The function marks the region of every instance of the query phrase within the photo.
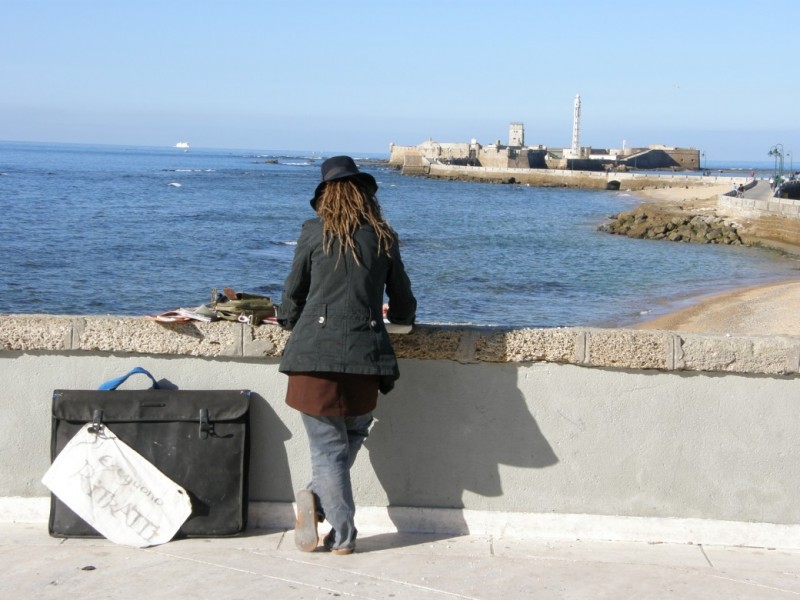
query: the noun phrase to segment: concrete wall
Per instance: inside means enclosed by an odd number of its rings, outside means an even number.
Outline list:
[[[800,366],[800,338],[679,335],[671,332],[583,329],[497,331],[419,328],[409,335],[392,337],[401,359],[402,376],[395,391],[380,400],[373,431],[353,473],[360,525],[456,532],[502,531],[557,537],[683,541],[800,547],[800,427],[798,385]],[[286,333],[272,326],[254,328],[232,323],[163,326],[141,319],[34,317],[0,317],[0,368],[2,420],[0,424],[0,518],[45,520],[47,491],[39,481],[49,464],[50,403],[53,389],[90,389],[139,365],[182,389],[249,389],[253,391],[251,487],[252,521],[258,525],[292,527],[291,493],[310,478],[308,451],[299,416],[282,402],[287,378],[276,371]],[[126,383],[127,388],[146,387],[146,378]]]
[[[751,198],[739,198],[721,194],[718,198],[718,204],[729,214],[735,215],[739,224],[738,231],[741,238],[744,243],[769,247],[795,254],[800,243],[800,201],[773,197]]]
[[[744,216],[751,217],[758,217],[770,215],[775,216],[783,216],[796,219],[800,217],[800,200],[773,197],[759,198],[750,198],[731,196],[726,194],[718,196],[718,204],[723,207],[730,209]]]
[[[657,186],[669,187],[729,184],[747,184],[751,179],[745,176],[740,177],[691,175],[670,173],[649,173],[617,171],[604,172],[558,169],[539,169],[484,167],[473,167],[437,164],[429,165],[429,176],[434,177],[467,180],[505,182],[513,177],[516,183],[536,185],[560,185],[570,187],[579,187],[604,189],[608,182],[614,180],[622,182],[621,189],[630,189],[634,190]]]

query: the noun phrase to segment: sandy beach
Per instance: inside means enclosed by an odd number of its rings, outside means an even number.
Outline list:
[[[761,286],[745,288],[699,298],[691,306],[637,325],[635,329],[661,329],[686,332],[724,334],[768,335],[800,335],[800,272],[797,280],[777,282]],[[646,203],[678,206],[685,211],[699,214],[716,211],[716,195],[729,191],[729,185],[682,188],[663,188],[636,192]]]
[[[702,298],[697,303],[673,313],[668,314],[636,326],[637,329],[660,329],[687,332],[723,334],[772,335],[800,335],[800,280],[746,288]]]

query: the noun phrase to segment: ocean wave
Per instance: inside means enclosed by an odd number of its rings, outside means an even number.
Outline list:
[[[276,154],[248,154],[242,155],[242,158],[250,159],[269,160],[303,160],[313,162],[325,159],[325,157],[316,155],[294,154]]]

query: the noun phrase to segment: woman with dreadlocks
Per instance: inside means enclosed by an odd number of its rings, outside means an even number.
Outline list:
[[[336,554],[350,554],[355,550],[354,502],[349,471],[369,431],[379,392],[388,394],[400,372],[384,323],[384,294],[388,300],[387,320],[401,324],[413,324],[417,305],[400,256],[398,236],[384,218],[375,195],[379,186],[371,175],[360,171],[351,157],[339,156],[325,160],[321,166],[322,182],[317,186],[311,205],[318,217],[304,222],[290,273],[286,280],[278,315],[279,322],[292,331],[278,369],[288,375],[286,403],[300,412],[308,436],[312,462],[312,480],[308,488],[296,492],[297,516],[295,543],[303,551],[314,551],[318,544],[317,523],[326,518],[332,528],[322,541],[324,548]]]

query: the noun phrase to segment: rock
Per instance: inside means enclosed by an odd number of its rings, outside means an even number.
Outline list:
[[[743,243],[734,223],[712,215],[676,215],[649,205],[643,205],[631,211],[619,213],[610,217],[608,222],[598,227],[600,231],[640,239],[652,239],[698,243],[714,243],[739,245]]]

